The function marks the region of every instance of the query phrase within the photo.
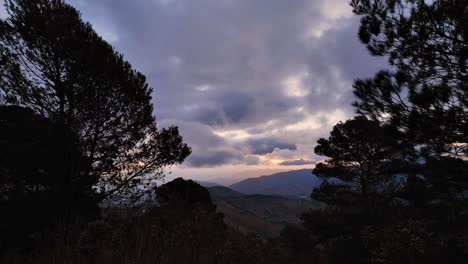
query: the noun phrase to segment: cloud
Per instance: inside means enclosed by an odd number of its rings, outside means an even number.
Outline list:
[[[241,157],[239,153],[234,153],[227,151],[209,151],[205,153],[197,153],[189,157],[186,162],[189,166],[198,167],[214,167],[226,164],[238,163],[240,161]]]
[[[297,160],[293,160],[281,162],[280,165],[287,166],[305,165],[314,165],[315,163],[315,162],[311,160],[299,159]]]
[[[283,150],[296,150],[297,146],[294,144],[288,143],[275,138],[261,138],[257,139],[252,139],[247,141],[246,144],[251,153],[254,154],[259,155],[263,155],[271,153],[276,149]]]
[[[337,121],[351,117],[354,113],[351,103],[354,99],[352,92],[353,79],[368,77],[385,66],[384,60],[372,58],[357,37],[359,19],[353,15],[348,5],[349,0],[269,0],[267,6],[264,0],[141,0],[137,1],[119,0],[67,0],[81,11],[85,20],[89,20],[101,35],[129,60],[133,66],[147,76],[149,84],[154,88],[153,98],[156,116],[160,126],[178,125],[184,138],[194,151],[184,166],[199,167],[258,164],[260,159],[276,159],[278,153],[288,155],[287,159],[301,158],[307,161],[316,159],[313,148],[317,139],[326,136]]]
[[[236,92],[226,91],[225,93],[216,95],[212,102],[222,102],[221,105],[208,104],[195,108],[189,116],[193,116],[192,118],[204,124],[215,126],[223,126],[240,122],[245,121],[250,118],[250,110],[255,100],[252,96]],[[210,90],[202,85],[200,89]]]
[[[4,0],[0,0],[0,19],[3,19],[7,17],[8,15],[6,10],[4,6],[4,2],[5,4]]]
[[[242,164],[247,165],[256,165],[260,163],[260,158],[256,156],[252,155],[245,155],[239,151],[233,150],[212,150],[208,149],[204,152],[197,152],[189,157],[186,161],[187,166],[200,168],[207,167],[216,167],[224,165]]]

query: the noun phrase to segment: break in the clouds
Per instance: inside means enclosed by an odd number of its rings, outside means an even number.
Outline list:
[[[290,166],[307,165],[314,165],[315,163],[314,161],[310,160],[299,159],[297,160],[293,160],[281,162],[280,165],[286,166]]]
[[[185,139],[193,149],[193,154],[178,171],[183,173],[184,168],[193,172],[196,167],[217,168],[208,172],[219,177],[224,173],[223,168],[261,166],[280,168],[281,166],[310,164],[322,158],[313,155],[313,148],[317,139],[326,136],[335,123],[353,115],[351,104],[353,98],[351,85],[354,79],[368,77],[386,65],[382,59],[372,58],[357,38],[359,19],[353,15],[347,0],[136,0],[69,0],[68,2],[81,11],[84,19],[90,21],[96,30],[130,61],[134,67],[146,75],[149,83],[154,89],[155,114],[160,126],[178,125]]]

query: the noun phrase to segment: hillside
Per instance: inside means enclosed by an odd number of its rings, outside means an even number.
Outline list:
[[[201,181],[196,181],[197,183],[206,188],[210,187],[214,187],[219,185],[219,184],[211,182]]]
[[[219,199],[234,198],[243,196],[245,195],[241,193],[231,189],[227,187],[221,186],[213,186],[207,187],[203,186],[206,188],[207,188],[210,193],[211,196],[214,200]]]
[[[244,233],[255,233],[265,238],[273,237],[277,235],[286,224],[300,224],[299,218],[301,214],[311,208],[318,208],[320,205],[316,201],[278,196],[253,194],[255,195],[245,195],[225,187],[217,186],[207,188],[217,206],[218,211],[222,212],[225,217],[224,219],[227,224]]]
[[[311,173],[311,169],[305,169],[293,171],[283,172],[271,175],[247,179],[231,185],[228,187],[234,190],[246,194],[254,194],[275,195],[307,198],[311,195],[312,190],[320,185],[321,181],[318,177]]]

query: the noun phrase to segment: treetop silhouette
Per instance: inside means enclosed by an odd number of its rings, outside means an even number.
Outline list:
[[[151,99],[152,89],[148,86],[145,76],[132,68],[130,64],[94,31],[89,23],[83,22],[78,11],[61,0],[6,0],[6,6],[9,16],[0,22],[0,99],[3,104],[18,105],[32,109],[36,113],[70,130],[78,140],[80,149],[88,164],[88,170],[82,177],[98,178],[98,190],[101,200],[118,196],[136,199],[140,187],[153,185],[156,178],[162,177],[164,168],[183,161],[190,153],[190,148],[184,143],[176,127],[159,130],[156,126]]]

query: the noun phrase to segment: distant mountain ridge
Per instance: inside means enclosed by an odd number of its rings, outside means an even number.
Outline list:
[[[256,178],[250,178],[231,185],[228,187],[235,191],[246,194],[252,194],[275,195],[308,198],[314,188],[318,187],[321,184],[322,180],[312,173],[312,169],[304,169],[278,173],[271,175],[263,176]]]

